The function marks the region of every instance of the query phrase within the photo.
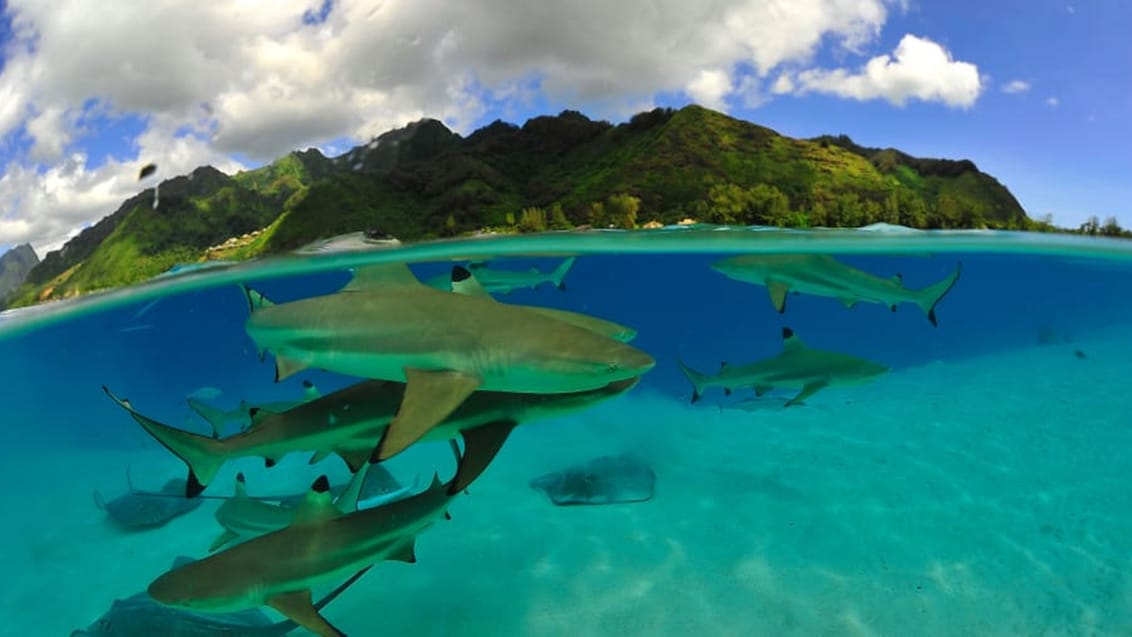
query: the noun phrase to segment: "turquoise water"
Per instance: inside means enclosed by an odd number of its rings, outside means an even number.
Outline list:
[[[147,416],[203,434],[209,427],[185,402],[191,394],[220,409],[302,399],[304,380],[326,395],[359,379],[312,370],[276,383],[272,354],[262,360],[244,327],[249,311],[240,282],[281,303],[335,291],[350,279],[349,268],[390,261],[406,261],[422,282],[451,271],[452,263],[494,257],[493,268],[548,270],[570,254],[578,257],[562,291],[547,285],[496,296],[501,302],[573,310],[633,327],[636,346],[657,360],[632,391],[582,411],[519,426],[466,496],[452,500],[451,515],[419,535],[416,563],[382,561],[322,611],[329,621],[350,635],[1120,635],[1132,633],[1132,495],[1127,487],[1132,445],[1126,385],[1132,362],[1132,243],[1075,237],[977,232],[787,231],[701,228],[656,231],[569,233],[442,242],[403,247],[299,255],[169,274],[132,288],[0,315],[7,443],[0,451],[9,497],[4,499],[5,635],[68,634],[99,619],[116,600],[141,592],[180,555],[203,559],[219,530],[215,498],[156,528],[125,532],[92,502],[94,490],[107,499],[126,493],[127,466],[136,488],[155,492],[170,478],[185,478],[185,466],[106,396],[104,385]],[[756,252],[833,255],[850,266],[918,288],[945,278],[961,263],[962,275],[936,308],[938,327],[913,305],[845,307],[838,299],[791,294],[784,313],[776,312],[765,287],[729,279],[710,267],[723,257]],[[697,403],[676,359],[706,373],[777,356],[785,327],[809,346],[874,361],[890,371],[863,384],[825,387],[796,407],[782,408],[797,389],[756,396],[750,388],[707,388]],[[655,472],[655,492],[647,501],[562,508],[528,485],[537,476],[606,455],[636,455]],[[303,493],[321,473],[342,484],[350,475],[339,458],[308,465],[307,454],[292,454],[269,469],[257,457],[228,462],[209,485],[205,495],[228,496],[240,471],[253,494]],[[428,440],[383,463],[403,485],[453,471],[447,444]]]

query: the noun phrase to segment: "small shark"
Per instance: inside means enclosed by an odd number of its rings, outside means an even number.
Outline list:
[[[678,359],[678,366],[693,385],[692,403],[697,402],[706,388],[716,386],[723,387],[728,396],[734,388],[752,387],[758,397],[773,389],[800,389],[799,393],[784,403],[785,407],[797,405],[824,387],[863,384],[889,371],[887,366],[845,354],[810,348],[787,326],[782,332],[783,351],[776,356],[750,364],[733,366],[723,363],[719,372],[713,376],[703,374],[692,369]]]
[[[341,457],[352,472],[357,472],[366,461],[388,459],[419,440],[441,440],[454,438],[458,433],[494,423],[511,423],[496,430],[480,430],[484,444],[502,445],[513,425],[564,415],[625,393],[637,383],[637,377],[612,383],[597,389],[571,393],[541,394],[477,391],[435,426],[425,430],[403,429],[395,417],[407,391],[406,384],[387,381],[363,381],[283,412],[253,410],[252,425],[245,431],[223,439],[216,439],[174,428],[139,413],[128,400],[118,397],[104,386],[103,390],[154,438],[182,460],[189,467],[185,491],[187,497],[199,496],[227,460],[251,456],[263,457],[268,468],[290,452],[313,452],[311,464],[320,461],[332,453]]]
[[[215,519],[225,529],[209,547],[208,551],[213,552],[228,543],[243,541],[286,527],[294,521],[296,508],[280,504],[273,504],[249,497],[247,492],[245,476],[242,472],[236,475],[235,495],[222,503],[215,511]],[[361,490],[372,464],[366,463],[352,478],[350,482],[334,501],[335,506],[344,514],[358,509],[380,506],[407,496],[418,487],[416,483],[385,494],[361,501]]]
[[[755,254],[724,258],[714,263],[711,268],[734,280],[766,286],[775,309],[780,313],[784,313],[787,293],[806,293],[839,299],[848,309],[860,302],[880,303],[895,311],[898,304],[906,302],[914,303],[922,310],[933,325],[938,325],[935,313],[936,306],[955,284],[960,275],[960,264],[950,277],[918,290],[906,288],[899,274],[887,279],[876,276],[843,263],[828,255],[812,254]]]
[[[615,339],[622,342],[630,342],[636,337],[637,331],[632,328],[586,314],[544,307],[525,306],[518,306],[544,315]],[[481,283],[475,273],[465,268],[456,266],[449,278],[449,286],[452,292],[462,294],[491,298],[489,292]]]
[[[138,593],[127,598],[114,600],[109,611],[85,629],[73,630],[70,637],[193,637],[282,637],[297,629],[298,625],[290,620],[275,622],[258,609],[225,614],[195,613],[165,606],[155,602],[147,593]],[[315,610],[320,610],[336,598],[365,573],[357,573],[331,591],[314,605]],[[172,569],[193,562],[192,558],[182,556],[174,559]]]
[[[352,280],[339,292],[275,305],[258,294],[248,293],[251,312],[246,324],[246,331],[261,351],[270,350],[275,356],[277,381],[310,367],[358,377],[407,382],[404,397],[391,428],[417,432],[416,437],[435,426],[472,394],[482,390],[545,394],[592,390],[645,373],[655,365],[653,357],[631,345],[525,307],[500,303],[488,297],[443,292],[422,284],[404,263],[383,263],[358,268]]]
[[[168,571],[151,582],[146,592],[155,600],[168,606],[203,612],[232,612],[268,605],[292,621],[322,637],[344,637],[344,633],[328,622],[312,605],[311,589],[371,567],[379,561],[392,560],[414,563],[416,537],[442,518],[447,518],[451,499],[475,480],[487,463],[473,457],[480,452],[466,441],[464,453],[459,455],[455,477],[443,485],[435,474],[429,487],[421,492],[383,506],[344,514],[329,500],[327,476],[319,476],[289,526],[252,539],[192,563]]]
[[[254,406],[242,399],[238,406],[232,409],[224,410],[203,402],[198,396],[189,396],[185,399],[190,408],[208,422],[212,429],[214,438],[220,438],[227,423],[232,422],[239,422],[241,431],[246,429],[250,424],[250,413]],[[311,381],[305,380],[302,384],[304,391],[304,398],[300,401],[286,401],[258,404],[255,408],[273,411],[284,411],[304,402],[319,398],[322,394]]]
[[[468,264],[467,269],[474,273],[485,290],[490,293],[509,294],[512,290],[522,288],[535,288],[544,283],[550,283],[562,291],[566,289],[564,278],[575,262],[575,257],[568,257],[550,272],[543,272],[534,267],[526,271],[520,271],[490,268],[486,261],[475,261]],[[428,285],[444,290],[451,290],[449,276],[438,276],[429,280]]]

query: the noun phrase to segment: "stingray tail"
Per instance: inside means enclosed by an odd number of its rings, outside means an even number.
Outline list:
[[[575,261],[575,257],[569,257],[553,270],[550,276],[552,283],[560,290],[565,291],[566,288],[564,280],[566,275],[573,265]]]
[[[917,303],[929,320],[934,326],[938,326],[935,311],[936,306],[942,299],[952,288],[960,277],[961,269],[961,264],[957,263],[957,266],[953,274],[946,278],[919,291],[919,298]]]
[[[181,459],[188,466],[188,473],[185,497],[197,497],[215,476],[220,466],[226,461],[228,454],[228,445],[223,441],[170,427],[137,412],[127,400],[118,397],[103,385],[104,392],[121,407],[126,410],[147,433]]]
[[[711,378],[689,367],[681,360],[677,357],[677,363],[680,369],[693,386],[693,390],[691,403],[696,403],[702,395],[704,389]]]

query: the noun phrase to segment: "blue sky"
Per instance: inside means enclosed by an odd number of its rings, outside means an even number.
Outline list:
[[[649,107],[697,102],[796,137],[846,133],[862,145],[895,147],[915,155],[970,159],[1005,184],[1033,217],[1051,214],[1059,225],[1079,225],[1087,216],[1112,217],[1132,228],[1132,119],[1132,48],[1125,30],[1132,22],[1132,5],[1116,0],[1064,1],[768,0],[708,0],[694,5],[673,0],[617,3],[575,0],[515,6],[504,0],[481,0],[454,5],[438,0],[254,0],[225,6],[176,1],[117,7],[84,0],[10,0],[2,4],[0,102],[0,248],[28,240],[41,252],[54,248],[146,185],[135,181],[138,167],[156,160],[165,179],[207,162],[229,171],[254,167],[293,148],[317,146],[333,154],[420,117],[437,117],[463,134],[497,118],[521,123],[528,117],[569,108],[616,122]]]

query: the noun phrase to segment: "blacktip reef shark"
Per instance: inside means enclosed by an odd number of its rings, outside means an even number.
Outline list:
[[[899,274],[887,279],[876,276],[841,262],[828,255],[812,254],[753,254],[724,258],[712,264],[713,269],[734,280],[766,286],[775,309],[782,314],[785,310],[786,298],[789,293],[806,293],[839,299],[848,309],[861,302],[882,304],[895,311],[898,304],[909,302],[916,304],[924,313],[933,325],[938,325],[935,313],[936,306],[951,289],[959,278],[961,269],[960,264],[950,276],[934,284],[916,290],[905,287]]]
[[[576,257],[568,257],[550,272],[543,272],[534,267],[526,271],[500,269],[489,267],[487,261],[472,261],[466,266],[477,278],[484,289],[490,293],[508,294],[513,290],[523,288],[536,288],[543,283],[550,283],[560,290],[565,291],[565,277],[575,262]],[[445,290],[451,289],[450,276],[438,276],[428,280],[428,285]]]
[[[697,402],[707,387],[723,387],[728,396],[735,388],[752,387],[758,396],[775,389],[800,389],[799,393],[784,403],[785,407],[799,404],[824,387],[863,384],[889,371],[885,365],[841,353],[810,348],[787,326],[782,332],[783,348],[781,354],[747,365],[730,365],[724,363],[717,375],[705,375],[690,368],[683,361],[677,360],[679,367],[693,385],[692,403]]]
[[[636,337],[637,333],[635,329],[603,319],[586,314],[551,308],[532,306],[520,306],[536,312],[577,326],[587,330],[601,334],[622,342],[630,342]],[[491,299],[489,292],[484,287],[475,273],[461,266],[455,266],[448,278],[451,291],[455,293],[482,297]]]
[[[283,412],[255,411],[252,425],[245,431],[220,440],[174,428],[139,413],[128,400],[118,397],[104,386],[104,391],[154,438],[182,460],[189,467],[185,496],[194,497],[201,493],[227,460],[251,456],[263,457],[269,467],[290,452],[313,452],[311,463],[317,463],[332,453],[340,456],[352,472],[357,472],[366,461],[387,459],[419,440],[450,440],[461,432],[486,445],[502,445],[510,431],[517,424],[564,415],[625,393],[637,383],[637,377],[608,384],[596,389],[570,393],[540,394],[476,391],[437,425],[428,429],[400,429],[394,421],[407,389],[405,384],[388,381],[363,381]]]
[[[422,284],[403,262],[358,267],[352,280],[339,292],[276,305],[261,296],[249,294],[251,313],[244,327],[261,352],[269,349],[275,357],[277,382],[309,367],[364,378],[407,382],[404,397],[390,430],[411,432],[414,439],[435,426],[472,394],[482,390],[546,394],[592,390],[645,373],[656,364],[650,355],[628,344],[526,307],[501,303],[489,298],[441,291]],[[386,452],[380,447],[375,454],[386,458]]]
[[[321,393],[311,381],[307,380],[302,382],[303,390],[303,399],[298,401],[282,401],[253,405],[242,399],[237,407],[227,410],[216,407],[205,402],[196,396],[190,396],[186,398],[186,402],[191,409],[205,420],[213,428],[213,438],[220,438],[227,423],[232,422],[239,422],[243,431],[250,425],[250,413],[253,408],[274,411],[284,411],[304,402],[308,402],[321,397]]]
[[[453,478],[443,485],[435,473],[429,487],[419,493],[379,507],[343,514],[329,498],[327,476],[318,477],[290,525],[161,574],[146,590],[153,599],[168,606],[206,612],[232,612],[267,605],[303,627],[323,637],[345,637],[343,633],[327,621],[312,605],[311,589],[368,568],[381,561],[392,560],[414,563],[416,537],[442,518],[449,518],[448,508],[453,497],[465,489],[486,466],[475,445],[466,445]]]
[[[289,620],[274,622],[259,609],[224,614],[206,613],[195,613],[158,604],[147,593],[138,593],[127,598],[114,600],[109,611],[85,629],[74,630],[69,637],[281,637],[296,630],[299,625]],[[335,588],[313,605],[319,611],[335,599],[364,574],[362,570]],[[192,558],[182,556],[174,559],[172,568],[193,562]]]
[[[241,472],[237,474],[234,496],[224,501],[216,510],[214,514],[216,520],[224,530],[208,548],[208,552],[214,552],[226,544],[243,541],[286,527],[295,520],[296,508],[280,504],[273,504],[249,497],[247,492],[245,475]],[[344,514],[358,509],[380,506],[407,496],[418,487],[416,483],[379,496],[361,500],[361,491],[372,464],[366,463],[352,478],[346,488],[334,500],[334,505]]]

